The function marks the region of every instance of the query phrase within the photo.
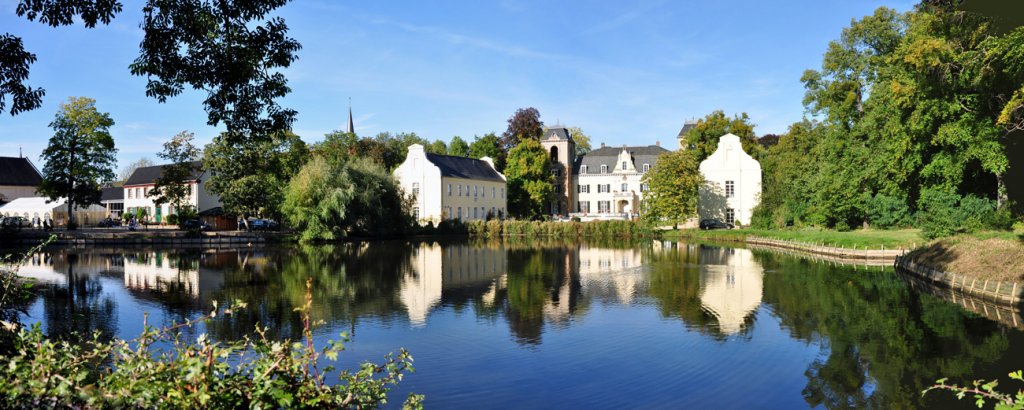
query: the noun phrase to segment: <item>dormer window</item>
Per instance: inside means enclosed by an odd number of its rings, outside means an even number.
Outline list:
[[[601,173],[603,174],[608,173],[608,165],[602,164],[601,167]]]
[[[646,173],[647,172],[650,170],[650,164],[645,163],[642,167],[642,172]]]
[[[627,168],[627,161],[623,161],[621,167],[622,170],[626,170]]]
[[[581,174],[586,174],[588,171],[588,166],[586,165],[582,165],[580,171]]]

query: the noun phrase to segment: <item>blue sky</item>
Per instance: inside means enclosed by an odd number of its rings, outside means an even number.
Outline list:
[[[370,2],[295,0],[277,12],[288,22],[291,35],[303,45],[298,61],[285,71],[293,91],[281,103],[300,112],[294,130],[308,142],[320,141],[326,132],[344,127],[351,97],[357,134],[371,136],[383,131],[416,133],[431,140],[502,132],[515,109],[536,106],[545,123],[581,127],[595,144],[642,145],[659,142],[675,149],[675,136],[684,121],[722,108],[727,114],[748,112],[759,134],[780,133],[803,116],[801,74],[807,68],[818,68],[827,45],[852,21],[882,6],[908,11],[915,2],[907,1],[649,1],[492,1]],[[22,36],[27,48],[38,55],[29,84],[47,89],[43,107],[25,114],[0,116],[0,156],[16,156],[19,148],[41,168],[39,156],[52,132],[48,127],[60,103],[72,95],[96,98],[98,109],[110,113],[116,123],[113,130],[121,166],[144,156],[156,161],[162,143],[181,130],[193,131],[199,143],[207,143],[219,130],[206,124],[201,92],[191,91],[162,104],[144,94],[145,79],[127,72],[141,40],[141,1],[124,0],[125,9],[110,26],[53,28],[21,19],[15,15],[16,0],[0,0],[0,31]]]

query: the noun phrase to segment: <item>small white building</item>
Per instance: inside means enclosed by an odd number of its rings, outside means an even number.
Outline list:
[[[124,184],[123,207],[124,213],[133,214],[137,208],[144,208],[150,222],[163,223],[168,215],[177,213],[170,204],[164,204],[158,208],[155,204],[153,198],[148,195],[155,186],[155,182],[163,173],[165,165],[145,167],[136,169]],[[206,191],[206,185],[208,177],[207,172],[202,169],[200,161],[195,161],[193,171],[188,180],[182,182],[188,185],[190,194],[184,203],[194,207],[197,212],[201,212],[222,206],[219,197]]]
[[[0,216],[20,216],[32,221],[35,226],[41,226],[43,221],[51,221],[55,227],[64,227],[67,223],[68,207],[64,198],[59,198],[54,201],[50,201],[45,197],[22,197],[0,206]],[[94,225],[103,219],[106,215],[106,208],[101,205],[94,204],[86,207],[76,205],[74,212],[75,222],[80,226],[89,226]]]
[[[713,218],[738,225],[749,225],[754,207],[758,204],[762,185],[762,173],[760,163],[744,151],[739,137],[730,133],[720,137],[716,151],[699,164],[699,169],[706,181],[699,191],[698,211],[701,220]]]
[[[506,182],[504,175],[498,172],[490,158],[475,159],[463,157],[427,153],[422,145],[414,144],[409,146],[406,160],[394,170],[394,174],[405,192],[414,196],[413,213],[417,220],[422,223],[430,222],[437,223],[446,219],[459,219],[465,221],[487,219],[489,215],[494,218],[503,218],[507,215]]]

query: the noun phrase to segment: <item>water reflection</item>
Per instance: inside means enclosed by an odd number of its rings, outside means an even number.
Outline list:
[[[939,377],[1003,377],[1024,359],[1022,333],[928,294],[919,293],[891,271],[852,270],[756,250],[670,243],[407,242],[393,241],[313,246],[180,251],[159,249],[56,250],[35,255],[22,273],[36,279],[41,291],[24,322],[41,321],[52,335],[99,330],[108,335],[135,336],[142,311],[153,313],[156,324],[197,316],[215,301],[245,300],[251,308],[211,322],[201,330],[222,341],[249,335],[257,325],[269,327],[271,337],[301,337],[302,322],[295,309],[305,304],[307,278],[313,278],[313,317],[328,323],[321,335],[348,333],[386,333],[393,346],[408,346],[436,332],[451,332],[441,343],[418,346],[428,359],[432,349],[448,349],[464,356],[431,362],[438,368],[464,360],[522,383],[551,357],[573,358],[574,363],[605,362],[628,347],[639,346],[630,358],[645,365],[618,372],[634,371],[637,380],[655,377],[667,386],[691,384],[707,378],[725,378],[731,368],[772,376],[780,392],[790,388],[805,405],[825,407],[914,407],[944,405],[942,399],[921,398],[918,392]],[[798,359],[795,383],[791,374],[777,374]],[[466,384],[475,374],[462,374],[450,383]],[[777,353],[788,348],[806,352],[792,357]],[[701,375],[680,372],[680,368],[703,368]],[[645,397],[646,390],[638,386],[630,397]],[[766,397],[765,407],[787,407]],[[630,390],[626,384],[598,388]],[[601,386],[600,380],[588,380],[584,386]],[[513,348],[494,349],[511,340]],[[536,356],[516,356],[520,350]],[[737,386],[737,394],[752,386]]]

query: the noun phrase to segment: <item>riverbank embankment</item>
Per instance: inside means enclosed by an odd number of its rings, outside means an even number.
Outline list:
[[[134,246],[167,245],[181,247],[209,247],[253,245],[289,241],[292,234],[281,232],[221,231],[197,232],[163,229],[133,231],[119,230],[84,230],[47,232],[39,230],[24,230],[2,239],[3,247],[32,246],[37,245],[53,235],[55,238],[51,245],[66,246]]]

